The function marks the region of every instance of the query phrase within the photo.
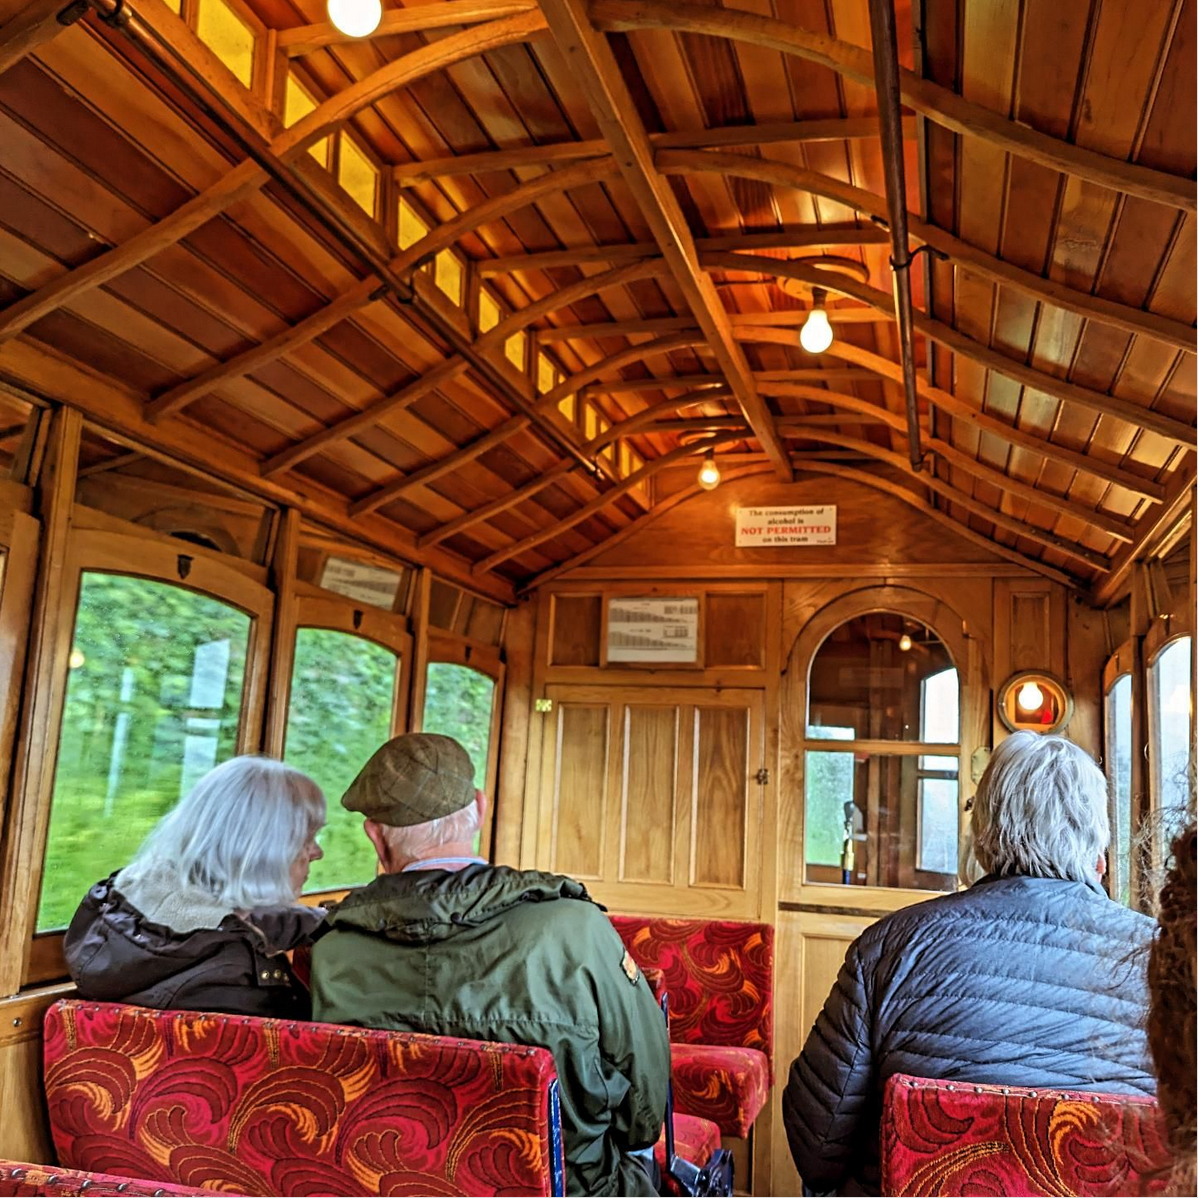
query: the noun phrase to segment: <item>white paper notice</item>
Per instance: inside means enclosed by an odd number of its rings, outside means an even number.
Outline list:
[[[747,508],[736,508],[736,546],[836,545],[836,505],[823,506]]]
[[[320,583],[321,587],[361,602],[388,610],[393,610],[401,577],[397,572],[351,559],[330,556],[325,563]]]
[[[672,597],[666,598],[612,598],[608,604],[607,657],[609,662],[682,663],[695,663],[697,658],[699,607],[697,598]]]

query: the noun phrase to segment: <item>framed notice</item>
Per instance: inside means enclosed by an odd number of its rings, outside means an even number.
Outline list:
[[[736,509],[736,530],[735,543],[737,547],[759,546],[836,545],[837,508],[834,504],[822,506],[742,508]]]
[[[329,556],[325,561],[319,585],[325,589],[363,603],[390,611],[394,608],[401,577],[398,572],[348,558]]]
[[[698,665],[700,603],[697,597],[672,596],[654,597],[613,597],[608,601],[606,645],[606,661],[611,663]]]

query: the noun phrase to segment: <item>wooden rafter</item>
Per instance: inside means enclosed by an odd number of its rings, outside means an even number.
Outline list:
[[[432,368],[419,378],[408,383],[402,388],[266,460],[262,467],[263,476],[269,477],[295,466],[310,457],[377,424],[384,416],[404,409],[422,397],[465,372],[469,363],[455,355]],[[665,266],[640,263],[588,277],[517,311],[474,342],[473,347],[478,353],[486,353],[501,345],[512,335],[559,307],[567,307],[602,290],[652,277]]]
[[[633,195],[727,381],[781,479],[788,480],[793,476],[790,463],[765,401],[759,396],[746,357],[734,338],[727,313],[710,278],[701,270],[687,221],[669,183],[654,167],[652,146],[606,38],[590,24],[584,0],[541,0],[541,7],[555,41],[570,67],[606,142],[611,147],[622,176]]]
[[[499,497],[477,509],[467,512],[421,536],[418,543],[424,546],[432,546],[468,528],[514,507],[531,497],[573,468],[569,462],[563,462],[545,474],[513,492]],[[634,427],[643,427],[665,411],[676,411],[688,406],[731,397],[731,393],[725,388],[714,390],[704,390],[660,402],[645,409],[594,438],[583,447],[585,452],[596,452],[617,439],[614,430],[618,428],[632,434]]]
[[[146,408],[152,420],[177,413],[221,383],[240,378],[307,343],[380,296],[380,284],[373,276],[356,284],[316,312],[259,345],[217,365],[155,397]],[[475,207],[440,225],[391,260],[390,270],[400,276],[412,271],[468,231],[535,202],[548,192],[562,190],[609,175],[614,170],[609,160],[592,160],[568,167],[554,175],[542,176]]]
[[[268,182],[268,170],[247,160],[164,218],[93,260],[66,272],[0,312],[0,342],[15,335],[36,320],[82,294],[134,268],[180,240]],[[444,37],[397,59],[328,100],[289,129],[278,133],[271,143],[270,152],[283,165],[297,159],[331,129],[386,94],[487,50],[527,39],[545,26],[537,12],[495,21]],[[178,23],[167,11],[164,16]]]
[[[415,487],[432,482],[470,463],[489,450],[502,444],[529,426],[531,418],[521,415],[510,418],[468,444],[460,447],[444,457],[377,488],[351,505],[351,514],[355,515],[374,510],[399,498]],[[627,350],[623,350],[573,375],[538,400],[534,410],[538,412],[551,412],[568,396],[575,393],[592,379],[648,356],[666,353],[693,345],[702,340],[699,334],[676,334]],[[482,340],[499,340],[493,336],[498,330],[494,330]]]
[[[329,21],[277,31],[277,48],[289,58],[304,56],[329,46],[457,26],[470,26],[508,16],[517,15],[537,10],[535,0],[436,0],[431,2],[413,4],[397,9],[385,9],[379,25],[366,39],[350,37]]]
[[[548,528],[542,529],[489,555],[474,566],[474,573],[485,573],[513,557],[517,556],[557,536],[601,510],[663,469],[686,457],[703,452],[728,442],[744,439],[740,433],[717,436],[678,447],[651,461],[629,475],[618,484],[595,498]]]
[[[831,225],[786,231],[746,233],[722,237],[697,238],[695,244],[699,251],[731,251],[817,247],[839,247],[884,244],[886,237],[881,229]],[[492,276],[514,272],[651,258],[659,255],[658,245],[651,242],[621,244],[514,255],[480,260],[476,266],[481,276]]]
[[[670,330],[680,330],[695,327],[692,317],[682,316],[620,321],[598,322],[592,324],[556,326],[538,331],[538,340],[541,345],[587,339],[660,333]],[[808,318],[808,311],[804,309],[769,312],[728,313],[732,326],[791,327],[801,326]],[[827,312],[831,324],[873,324],[886,322],[890,317],[869,308],[842,308],[830,307]]]
[[[1194,427],[1143,405],[1061,379],[1009,357],[922,313],[915,313],[914,325],[921,334],[987,369],[1053,397],[1152,431],[1186,447],[1194,443]],[[705,266],[798,278],[863,301],[882,313],[893,312],[893,300],[889,295],[843,275],[803,266],[801,262],[783,262],[759,256],[718,254],[702,256]],[[771,340],[781,344],[798,345],[797,336],[785,333],[755,333],[751,327],[736,330],[742,340]],[[826,352],[856,362],[857,347],[838,341]]]
[[[1198,333],[1192,325],[1069,287],[1021,268],[976,248],[934,225],[911,217],[908,226],[912,237],[947,255],[960,267],[1035,299],[1131,333],[1140,334],[1193,353],[1198,343]],[[671,151],[657,155],[658,167],[668,175],[715,174],[752,179],[781,187],[796,188],[837,202],[872,217],[885,218],[885,203],[876,194],[786,162],[723,152]]]
[[[649,141],[654,150],[762,145],[790,142],[799,144],[872,138],[877,134],[876,122],[871,118],[850,117],[729,126],[707,129],[649,133]],[[442,178],[515,169],[583,158],[602,156],[610,152],[606,142],[597,140],[564,142],[436,158],[396,165],[392,170],[400,185],[409,186]],[[915,119],[910,117],[905,123],[908,135],[915,135]]]
[[[49,40],[82,15],[82,10],[76,11],[76,6],[68,0],[31,0],[0,25],[0,75],[40,45]]]
[[[585,397],[600,394],[635,393],[672,388],[694,388],[708,383],[717,384],[723,381],[720,376],[712,374],[692,374],[628,380],[621,379],[589,385],[580,392]],[[827,369],[812,368],[756,372],[755,380],[763,384],[781,381],[796,382],[864,382],[875,381],[868,371],[852,368],[845,369],[835,368]]]
[[[962,136],[976,137],[1017,156],[1122,193],[1191,212],[1198,208],[1195,181],[1098,153],[1038,131],[1024,123],[1011,120],[905,68],[899,72],[902,101],[927,119]],[[802,28],[793,23],[749,12],[663,0],[594,0],[590,14],[599,28],[609,31],[660,28],[733,39],[819,63],[860,84],[874,86],[872,55],[864,48]]]

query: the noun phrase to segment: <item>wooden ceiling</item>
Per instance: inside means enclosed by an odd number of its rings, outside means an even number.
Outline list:
[[[497,594],[511,594],[652,512],[654,473],[704,449],[769,464],[778,476],[839,472],[936,510],[1010,558],[1107,600],[1117,593],[1134,548],[1184,504],[1195,473],[1195,0],[899,0],[895,10],[902,114],[892,107],[909,215],[911,266],[918,444],[910,436],[887,228],[901,198],[886,179],[868,0],[745,0],[726,6],[646,0],[443,0],[386,9],[378,37],[351,43],[325,24],[324,0],[185,0],[179,16],[161,0],[0,0],[0,381],[77,403],[108,423],[352,525]],[[381,177],[374,217],[363,211],[308,151],[333,131],[345,162],[362,149]],[[816,357],[797,343],[813,282],[829,288],[835,343]],[[462,305],[445,297],[428,263],[448,246],[468,265]],[[243,73],[213,20],[227,4],[255,39]],[[285,128],[288,71],[318,107]],[[475,295],[484,284],[504,308],[498,329],[480,330]],[[521,328],[533,334],[531,368],[516,370],[504,345]],[[428,234],[399,249],[399,204],[428,224]],[[566,381],[538,390],[535,355],[543,352]],[[639,460],[604,448],[626,441]]]

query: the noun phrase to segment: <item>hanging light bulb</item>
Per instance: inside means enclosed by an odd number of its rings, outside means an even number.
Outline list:
[[[910,651],[913,643],[909,634],[903,633],[900,637],[898,643],[899,649],[904,652]]]
[[[1017,705],[1020,710],[1031,713],[1037,712],[1043,707],[1044,697],[1041,688],[1034,682],[1027,682],[1022,685],[1017,694]]]
[[[822,353],[829,348],[833,341],[833,333],[825,307],[826,292],[821,288],[813,288],[813,307],[800,331],[800,343],[807,352],[814,354]]]
[[[721,473],[715,461],[713,452],[709,450],[705,456],[699,471],[697,480],[700,487],[708,491],[715,489],[721,481]]]
[[[381,0],[327,0],[327,10],[330,21],[339,31],[351,37],[361,38],[369,36],[378,28],[382,17],[382,9]]]

